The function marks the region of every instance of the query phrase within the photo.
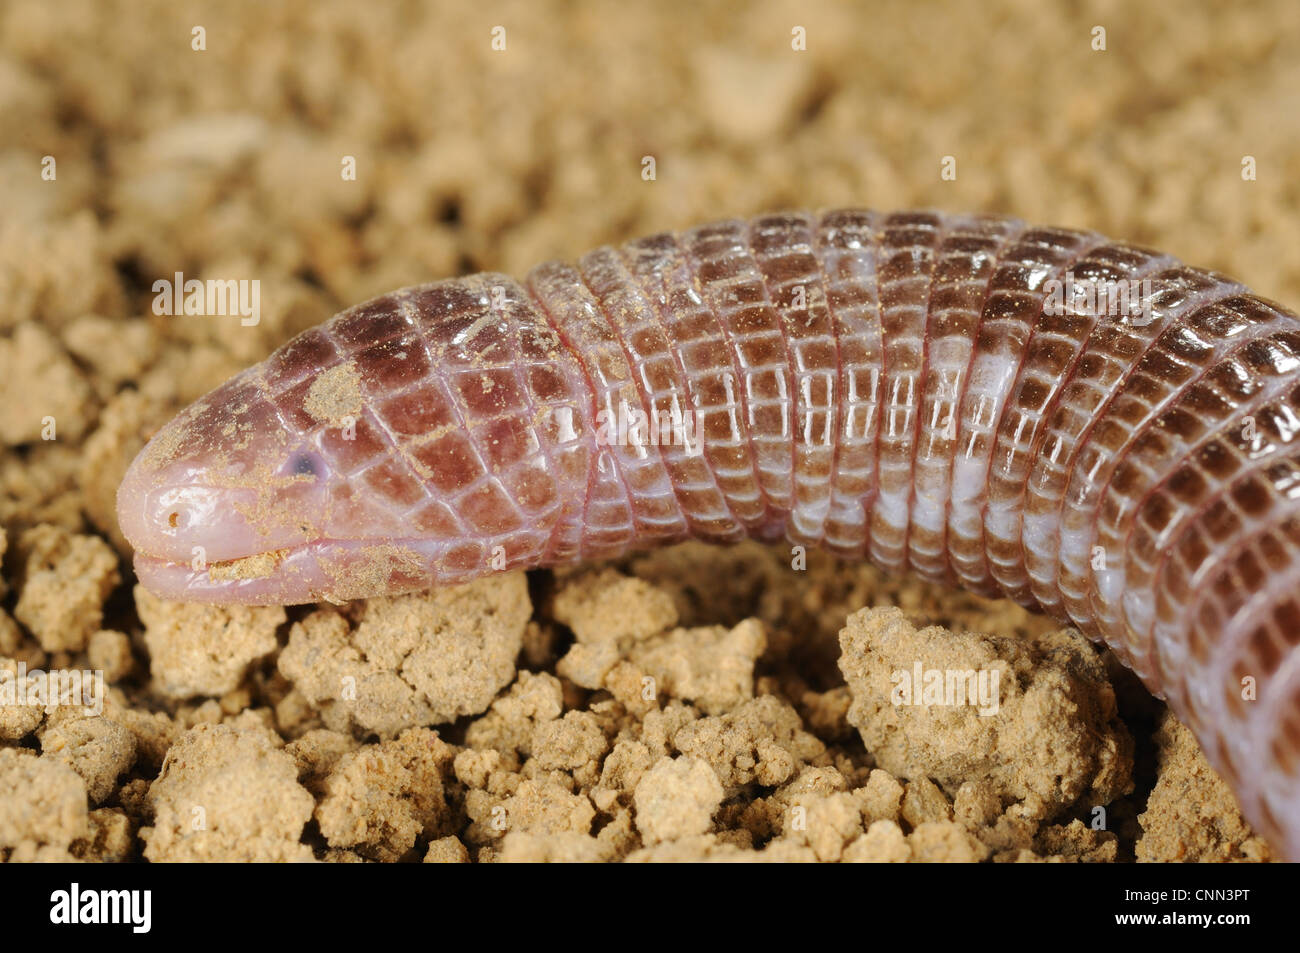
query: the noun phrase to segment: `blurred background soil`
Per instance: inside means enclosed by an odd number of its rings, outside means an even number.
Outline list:
[[[5,594],[0,620],[0,669],[99,669],[113,686],[103,714],[0,705],[0,853],[9,859],[674,860],[1236,860],[1268,857],[1186,731],[1105,654],[1023,611],[812,557],[798,568],[783,549],[672,549],[599,572],[504,578],[461,591],[334,607],[229,611],[159,604],[134,591],[128,549],[115,524],[112,500],[123,470],[151,432],[184,405],[334,311],[398,286],[487,269],[519,275],[535,263],[658,230],[782,208],[844,205],[994,211],[1156,246],[1294,306],[1300,293],[1300,9],[1293,3],[659,3],[175,2],[171,0],[8,0],[0,8],[0,498]],[[926,718],[886,705],[889,666],[940,658],[1004,662],[1013,687],[1004,708],[1026,715],[997,739],[962,713]],[[153,314],[153,282],[175,275],[260,280],[262,320]]]

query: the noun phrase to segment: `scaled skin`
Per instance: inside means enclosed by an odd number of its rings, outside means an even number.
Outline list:
[[[358,306],[308,332],[209,395],[162,430],[133,464],[118,493],[119,517],[145,587],[166,598],[222,603],[285,604],[390,594],[469,580],[491,572],[610,558],[679,540],[785,539],[1038,608],[1106,642],[1188,724],[1256,827],[1292,858],[1300,854],[1300,321],[1226,278],[1097,235],[992,217],[847,210],[714,223],[536,267],[522,284],[493,273],[401,290]],[[1144,282],[1142,317],[1048,306],[1050,286],[1066,282]],[[654,441],[627,416],[686,424]],[[1245,680],[1258,684],[1258,699],[1242,698]]]
[[[556,336],[524,303],[520,286],[502,276],[484,276],[403,290],[350,310],[305,334],[200,400],[158,433],[131,466],[118,492],[119,523],[135,549],[140,582],[161,597],[213,603],[280,604],[344,600],[462,581],[492,571],[534,564],[546,558],[556,524],[585,486],[585,445],[575,433],[557,433],[557,421],[574,428],[580,377],[575,361],[550,360],[560,350]],[[500,314],[489,309],[497,287],[506,295]]]

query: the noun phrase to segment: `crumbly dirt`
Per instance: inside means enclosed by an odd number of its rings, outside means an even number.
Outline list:
[[[112,502],[124,469],[151,433],[186,404],[334,311],[399,286],[488,269],[519,275],[535,263],[659,229],[786,207],[858,205],[997,211],[1145,243],[1235,275],[1269,298],[1300,301],[1300,157],[1300,23],[1288,0],[1252,5],[1045,4],[1020,0],[930,8],[802,2],[615,4],[365,4],[325,2],[194,4],[169,0],[10,0],[0,8],[0,684],[20,693],[0,698],[0,858],[34,860],[616,861],[1083,862],[1269,859],[1187,731],[1103,650],[1021,609],[778,548],[685,546],[568,573],[514,574],[441,592],[337,605],[236,611],[162,603],[136,587]],[[154,283],[183,277],[260,280],[258,319],[156,313]],[[966,706],[899,700],[903,673],[970,669],[1000,675]],[[108,688],[93,707],[51,702],[46,671],[101,671]],[[347,379],[321,381],[317,410],[328,419],[354,410]]]

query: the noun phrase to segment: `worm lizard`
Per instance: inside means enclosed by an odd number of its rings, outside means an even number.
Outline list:
[[[141,583],[162,597],[212,603],[282,604],[345,600],[463,582],[489,572],[604,559],[689,538],[725,543],[749,537],[824,547],[841,557],[1014,601],[1056,617],[1104,643],[1187,723],[1257,829],[1290,859],[1300,859],[1300,331],[1297,316],[1225,277],[1086,231],[1036,227],[1003,216],[841,211],[775,214],[660,234],[533,269],[522,282],[489,273],[402,289],[345,310],[206,395],[157,433],[128,470],[118,494],[118,513]]]

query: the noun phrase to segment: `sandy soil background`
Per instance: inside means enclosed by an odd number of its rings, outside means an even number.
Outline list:
[[[519,274],[535,263],[649,231],[778,208],[859,205],[997,211],[1155,245],[1294,305],[1300,298],[1300,17],[1295,4],[915,3],[219,3],[10,0],[0,8],[0,519],[5,547],[0,669],[99,669],[112,687],[99,718],[73,707],[0,706],[0,855],[12,860],[326,859],[331,860],[1257,860],[1269,857],[1189,734],[1104,652],[1017,608],[891,579],[815,556],[796,569],[783,549],[686,547],[565,576],[518,574],[444,592],[335,607],[231,610],[160,604],[133,586],[128,550],[115,525],[112,496],[128,462],[156,426],[207,389],[340,308],[401,285],[490,268]],[[1006,675],[1000,716],[890,706],[888,673],[918,660],[935,668],[995,666]],[[262,321],[153,315],[151,284],[173,276],[260,279]],[[940,178],[944,156],[956,158],[956,180]],[[344,156],[356,157],[355,181],[340,176]],[[792,50],[793,28],[806,30],[806,51]]]

